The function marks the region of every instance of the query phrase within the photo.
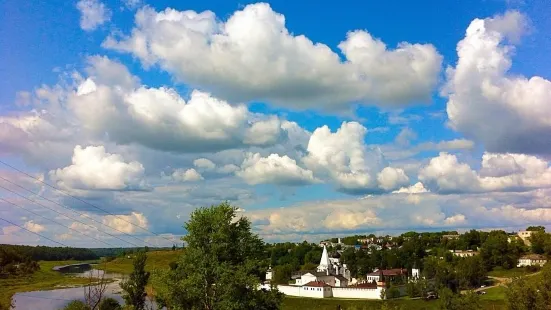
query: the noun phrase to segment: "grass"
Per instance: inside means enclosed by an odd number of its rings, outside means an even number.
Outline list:
[[[506,287],[504,286],[498,286],[490,288],[489,288],[485,290],[486,294],[485,295],[481,295],[481,300],[488,301],[504,301],[505,299]]]
[[[174,261],[177,261],[183,250],[178,250],[174,251],[152,251],[147,253],[146,271],[150,271],[154,269],[158,269],[169,268],[169,264]],[[103,263],[99,264],[96,268],[104,270],[111,273],[130,274],[133,269],[132,260],[134,259],[125,257],[123,258],[117,258],[111,262]]]
[[[512,278],[525,276],[529,274],[536,273],[525,268],[515,268],[509,269],[495,268],[495,269],[489,272],[488,275],[489,276],[497,277],[502,278]]]
[[[339,304],[342,310],[380,310],[383,304],[383,301],[371,300],[335,299],[331,298],[321,299],[310,298],[290,297],[285,297],[283,303],[282,310],[290,310],[294,309],[309,310],[335,310]],[[427,301],[419,299],[414,300],[410,299],[398,299],[400,300],[384,301],[388,303],[390,309],[423,310],[434,310],[439,309],[439,301]],[[503,301],[482,300],[483,309],[494,310],[498,310],[505,309],[505,305]]]
[[[11,298],[15,293],[32,291],[53,289],[60,286],[82,285],[88,283],[88,279],[68,276],[52,270],[54,266],[78,263],[80,261],[39,261],[40,269],[30,276],[5,279],[0,279],[0,308],[1,310],[3,305],[9,305]]]

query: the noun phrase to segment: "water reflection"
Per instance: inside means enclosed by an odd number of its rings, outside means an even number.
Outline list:
[[[16,307],[12,309],[23,310],[35,309],[44,310],[56,310],[61,309],[71,301],[76,299],[80,300],[84,300],[85,287],[77,287],[75,288],[65,288],[46,291],[34,291],[30,292],[16,293],[13,298]],[[119,282],[124,276],[120,274],[112,273],[106,273],[102,270],[93,269],[91,265],[82,265],[78,266],[64,267],[58,271],[63,273],[81,277],[88,277],[91,275],[96,278],[101,278],[102,276],[106,279],[116,280],[108,284],[104,296],[114,298],[122,304],[124,304],[121,294],[122,290],[120,289]],[[157,309],[155,305],[148,303],[153,309]],[[69,272],[68,270],[74,271]]]

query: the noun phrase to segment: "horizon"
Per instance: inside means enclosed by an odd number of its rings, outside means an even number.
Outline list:
[[[155,246],[171,247],[187,231],[182,227],[196,208],[227,202],[238,208],[237,214],[249,217],[254,232],[267,243],[321,240],[363,233],[387,234],[413,231],[519,230],[535,224],[551,229],[551,189],[550,144],[551,124],[551,40],[545,31],[551,28],[551,9],[545,1],[473,0],[450,3],[391,1],[385,3],[289,1],[209,1],[85,0],[26,3],[9,0],[0,5],[6,18],[0,21],[0,78],[5,82],[0,93],[0,244],[49,245],[61,244],[85,248]]]

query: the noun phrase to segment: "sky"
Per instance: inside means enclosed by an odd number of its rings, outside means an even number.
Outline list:
[[[1,0],[0,31],[0,243],[63,245],[90,247],[121,246],[172,246],[185,232],[183,225],[194,209],[227,201],[251,220],[253,230],[268,242],[319,240],[329,237],[368,233],[397,234],[411,230],[522,229],[530,225],[550,226],[551,142],[551,7],[546,0],[384,1],[163,1],[127,0],[29,1]]]

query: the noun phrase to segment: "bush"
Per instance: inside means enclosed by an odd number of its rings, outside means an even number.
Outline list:
[[[397,288],[393,286],[390,287],[390,288],[386,290],[386,298],[389,299],[399,298],[400,296],[400,290]]]
[[[63,308],[63,310],[90,310],[90,308],[83,302],[79,300],[76,300],[72,301]]]
[[[113,298],[105,298],[100,302],[98,310],[118,310],[122,309],[122,308],[118,301]]]

